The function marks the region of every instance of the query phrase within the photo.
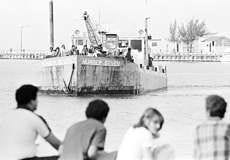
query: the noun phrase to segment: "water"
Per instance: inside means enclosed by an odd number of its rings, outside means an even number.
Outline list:
[[[105,125],[108,131],[106,142],[106,150],[110,151],[117,150],[124,134],[128,127],[135,124],[146,107],[156,107],[162,112],[165,118],[165,123],[161,132],[161,137],[173,146],[176,152],[177,159],[189,159],[192,157],[193,145],[193,132],[196,125],[205,118],[204,105],[204,98],[210,94],[220,94],[230,102],[230,73],[228,69],[230,68],[230,63],[166,63],[168,71],[168,89],[164,91],[153,92],[144,95],[136,96],[99,97],[106,100],[110,106],[111,110]],[[75,122],[85,119],[84,111],[89,101],[97,97],[74,97],[48,96],[40,95],[39,100],[38,113],[42,114],[47,120],[53,131],[60,139],[63,139],[66,131],[69,126]],[[33,83],[39,80],[39,76],[41,68],[39,61],[7,60],[0,60],[0,107],[0,118],[12,108],[16,106],[14,99],[14,93],[16,88],[25,83]],[[39,147],[38,154],[42,155],[57,154],[43,139],[38,139]],[[225,119],[230,119],[228,111]]]

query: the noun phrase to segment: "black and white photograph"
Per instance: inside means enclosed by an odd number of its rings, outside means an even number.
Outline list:
[[[59,0],[0,0],[0,17],[1,21],[0,38],[0,160],[226,160],[230,159],[230,36],[230,27],[229,0]]]

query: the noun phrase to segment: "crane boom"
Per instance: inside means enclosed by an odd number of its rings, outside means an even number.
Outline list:
[[[96,29],[91,21],[89,16],[85,10],[83,17],[84,15],[84,19],[86,27],[88,33],[88,37],[90,42],[93,47],[97,48],[101,48],[102,42],[101,42],[97,33]]]

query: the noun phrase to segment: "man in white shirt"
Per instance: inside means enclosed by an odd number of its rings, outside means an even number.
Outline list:
[[[34,112],[37,108],[37,96],[38,88],[32,85],[24,85],[17,90],[15,95],[17,103],[17,108],[12,110],[11,112],[4,117],[0,124],[0,159],[8,160],[8,159],[12,160],[25,159],[27,158],[36,159],[36,154],[37,146],[35,142],[38,136],[39,135],[44,138],[47,142],[57,150],[61,143],[59,139],[53,134],[50,128],[44,118]]]

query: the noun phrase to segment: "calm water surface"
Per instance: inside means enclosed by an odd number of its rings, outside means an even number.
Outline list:
[[[204,98],[210,94],[220,94],[230,103],[230,64],[226,63],[166,63],[168,71],[168,89],[164,91],[153,92],[144,95],[134,96],[99,97],[104,99],[109,103],[111,110],[105,125],[108,129],[108,133],[106,141],[106,150],[110,151],[118,149],[120,143],[124,134],[128,127],[135,124],[146,107],[156,107],[162,112],[166,120],[161,133],[162,139],[172,145],[176,152],[177,159],[189,159],[192,157],[193,143],[193,132],[196,125],[205,118],[204,105]],[[40,95],[39,100],[38,113],[42,114],[47,120],[55,134],[61,139],[63,139],[66,131],[69,126],[75,122],[85,119],[84,111],[89,101],[98,97],[73,97],[51,96]],[[39,61],[9,60],[0,60],[0,117],[3,117],[5,113],[16,106],[14,99],[14,93],[16,88],[25,83],[39,84],[41,67]],[[39,155],[57,154],[48,144],[41,139],[38,140],[39,148]],[[228,111],[225,119],[230,120],[230,115]]]

